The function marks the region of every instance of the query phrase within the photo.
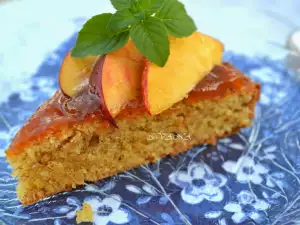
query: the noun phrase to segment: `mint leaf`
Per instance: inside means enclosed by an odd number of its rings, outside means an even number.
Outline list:
[[[79,33],[75,46],[72,51],[72,57],[84,57],[90,55],[100,55],[115,51],[119,49],[126,44],[129,38],[129,31],[125,31],[118,33],[116,33],[107,26],[112,16],[113,15],[108,13],[95,16],[86,22],[82,29]]]
[[[79,33],[92,33],[99,34],[112,35],[114,34],[113,30],[109,29],[108,24],[111,19],[111,17],[114,15],[111,13],[103,13],[105,14],[100,14],[93,17],[86,22],[83,27],[80,31]]]
[[[134,16],[140,21],[145,19],[146,17],[145,12],[141,11],[142,12],[135,13]]]
[[[113,5],[115,9],[120,10],[127,8],[131,8],[132,3],[136,0],[111,0],[111,4]]]
[[[143,11],[149,12],[150,15],[154,14],[156,12],[160,9],[163,4],[165,0],[139,0],[139,2],[140,6]]]
[[[138,50],[152,62],[161,67],[163,67],[166,63],[170,54],[170,45],[167,31],[163,23],[159,19],[155,18],[150,18],[132,27],[130,34],[131,38]]]
[[[162,20],[166,27],[170,35],[180,38],[189,36],[197,30],[197,28],[194,22],[190,16],[187,13],[185,9],[184,5],[177,0],[166,0],[156,15],[156,17],[157,17]]]
[[[118,11],[114,14],[112,16],[110,20],[108,25],[112,30],[116,30],[117,31],[126,28],[131,25],[138,23],[140,20],[139,18],[134,15],[133,14],[129,9],[123,9],[119,11]]]
[[[122,47],[128,42],[129,36],[129,31],[125,31],[125,32],[120,33],[113,36],[98,35],[96,36],[93,34],[83,33],[79,34],[76,44],[72,51],[72,56],[75,57],[81,57],[79,58],[85,57],[91,55],[101,55],[116,51]]]
[[[141,12],[141,7],[138,1],[139,0],[132,0],[132,1],[130,9],[133,13],[136,13]]]

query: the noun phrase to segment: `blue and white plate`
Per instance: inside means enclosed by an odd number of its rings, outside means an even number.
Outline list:
[[[14,75],[11,80],[1,74],[0,81],[3,95],[0,101],[0,224],[11,225],[15,224],[60,225],[75,224],[75,212],[81,208],[83,202],[90,203],[94,212],[94,225],[112,225],[116,224],[133,225],[146,225],[150,224],[165,225],[200,225],[217,224],[221,225],[238,224],[287,225],[300,223],[300,86],[296,73],[285,67],[285,52],[275,59],[267,50],[258,51],[259,55],[253,53],[256,45],[244,47],[245,53],[239,49],[234,47],[225,53],[225,59],[258,82],[262,84],[262,92],[261,99],[256,109],[256,116],[251,128],[244,129],[237,135],[219,140],[216,146],[203,145],[194,148],[183,154],[173,157],[167,157],[154,164],[141,167],[98,182],[86,185],[73,191],[58,194],[28,207],[21,206],[16,196],[15,188],[18,181],[10,176],[11,170],[4,157],[4,151],[10,143],[15,133],[41,103],[52,95],[58,87],[57,74],[63,57],[73,45],[75,40],[74,35],[46,57],[37,71],[28,75],[23,67],[24,79],[19,75],[20,83]],[[11,51],[0,52],[0,68],[9,75],[16,70],[1,64],[10,57]],[[196,1],[186,0],[188,8],[197,5]],[[224,14],[235,11],[236,5],[224,10]],[[221,35],[229,40],[229,35],[225,29]],[[211,11],[217,1],[215,0],[208,4]],[[30,54],[30,48],[22,50],[22,54]],[[253,18],[258,29],[260,20]],[[36,43],[40,47],[43,40],[38,39]],[[24,58],[30,68],[30,58]],[[74,23],[81,24],[83,20],[77,19]],[[0,7],[0,16],[3,9],[17,9]],[[38,3],[33,0],[28,0],[29,4]],[[276,14],[268,12],[273,19]],[[274,28],[267,32],[274,33]],[[14,82],[18,83],[17,87],[13,86]],[[25,30],[34,28],[27,26]],[[252,1],[256,4],[261,4],[257,1]],[[224,0],[233,4],[231,0]],[[19,3],[12,3],[17,7]]]

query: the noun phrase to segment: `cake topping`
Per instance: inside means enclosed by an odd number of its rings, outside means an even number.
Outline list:
[[[151,62],[147,62],[142,79],[142,93],[146,108],[150,115],[155,115],[160,113],[169,108],[174,104],[180,101],[195,87],[198,82],[208,75],[208,74],[216,64],[221,64],[222,60],[223,44],[215,39],[206,35],[197,32],[186,38],[176,38],[170,37],[171,54],[167,63],[162,69]]]
[[[79,34],[76,44],[72,52],[72,57],[85,57],[91,55],[102,55],[116,51],[125,45],[128,41],[130,37],[138,50],[150,61],[162,67],[166,64],[170,53],[170,46],[168,34],[174,37],[179,38],[187,37],[194,33],[197,29],[193,21],[186,11],[184,5],[177,0],[110,0],[117,11],[113,14],[109,13],[100,14],[95,16],[86,22]]]
[[[60,86],[63,93],[72,98],[80,98],[81,93],[84,88],[91,89],[88,85],[92,87],[99,99],[100,109],[105,119],[117,128],[115,117],[125,108],[129,102],[143,102],[145,108],[150,115],[155,115],[161,113],[180,101],[217,65],[222,64],[223,44],[219,41],[211,37],[195,31],[196,27],[192,19],[188,15],[183,4],[176,0],[111,0],[112,3],[117,10],[114,14],[108,13],[98,15],[87,21],[79,33],[75,48],[65,57],[60,73]]]
[[[142,74],[144,68],[144,64],[143,62],[144,58],[136,48],[131,40],[129,40],[126,45],[117,51],[103,56],[96,62],[91,77],[92,83],[94,83],[100,100],[100,108],[105,118],[117,127],[117,126],[113,118],[121,112],[126,106],[130,102],[134,100],[140,99],[141,74]]]
[[[60,71],[59,80],[60,87],[63,93],[68,96],[72,97],[78,94],[87,84],[89,80],[89,77],[93,67],[94,63],[97,58],[96,56],[90,56],[83,58],[77,58],[71,57],[71,52],[69,52],[65,57],[62,63]]]
[[[84,121],[99,119],[103,118],[103,123],[109,125],[104,119],[100,110],[99,96],[97,96],[88,89],[84,89],[80,96],[73,98],[66,97],[61,91],[57,91],[54,97],[46,104],[39,108],[36,113],[23,127],[16,136],[10,148],[9,154],[18,154],[29,141],[38,140],[49,133],[53,133],[60,132],[60,128],[66,126],[72,126],[72,124],[79,124]],[[253,84],[243,73],[239,72],[229,64],[225,63],[214,68],[204,79],[199,82],[194,90],[190,92],[187,99],[184,100],[188,103],[191,103],[203,100],[211,100],[223,97],[232,92],[240,92],[245,89],[249,90],[253,89]],[[138,111],[145,112],[145,107],[143,102],[141,105],[140,101],[131,101],[119,115],[129,117],[135,117],[138,115]]]

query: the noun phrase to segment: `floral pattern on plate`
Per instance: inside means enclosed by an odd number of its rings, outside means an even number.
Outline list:
[[[237,135],[219,140],[216,146],[205,145],[196,147],[185,153],[172,157],[167,157],[154,164],[142,166],[138,168],[95,183],[90,183],[81,188],[68,192],[60,193],[27,207],[22,207],[16,197],[15,188],[17,181],[10,176],[11,169],[5,161],[4,153],[1,149],[0,168],[0,224],[48,224],[63,225],[75,223],[76,211],[81,209],[83,201],[92,205],[94,225],[119,224],[160,224],[164,225],[187,224],[218,224],[222,225],[237,224],[297,224],[300,220],[300,134],[300,104],[299,100],[300,86],[293,77],[291,73],[285,69],[282,61],[274,61],[266,57],[251,58],[246,56],[228,52],[225,58],[254,79],[262,84],[262,98],[256,110],[256,117],[251,128],[244,129]],[[58,86],[55,75],[59,68],[60,62],[67,51],[74,43],[74,38],[66,43],[55,53],[56,63],[47,64],[47,60],[38,73],[26,84],[28,88],[11,96],[9,100],[0,106],[0,148],[4,150],[8,145],[16,132],[37,106],[54,93]]]
[[[182,200],[190,204],[198,204],[205,200],[215,202],[219,202],[223,200],[224,196],[223,192],[221,188],[225,185],[227,180],[225,176],[221,174],[215,173],[206,165],[201,163],[195,163],[188,166],[187,172],[177,171],[172,172],[169,177],[170,182],[182,188],[181,194]]]

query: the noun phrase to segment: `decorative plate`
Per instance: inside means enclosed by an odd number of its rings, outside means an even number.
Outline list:
[[[249,56],[226,51],[225,60],[230,62],[262,85],[262,95],[256,110],[256,117],[251,128],[244,129],[237,135],[219,140],[217,146],[201,145],[175,157],[167,157],[154,164],[144,166],[95,183],[90,183],[73,191],[58,194],[28,207],[21,206],[16,196],[15,188],[18,181],[10,175],[11,169],[5,161],[4,151],[19,128],[41,103],[52,95],[58,87],[56,75],[63,57],[74,44],[75,36],[62,45],[46,59],[35,75],[25,82],[0,105],[0,224],[11,225],[15,224],[58,225],[75,224],[75,211],[81,208],[83,202],[90,203],[93,209],[94,225],[112,225],[116,224],[131,225],[176,225],[184,225],[217,224],[221,225],[238,224],[260,224],[265,225],[288,224],[300,224],[300,87],[296,74],[286,69],[283,59],[275,60],[265,56]]]

